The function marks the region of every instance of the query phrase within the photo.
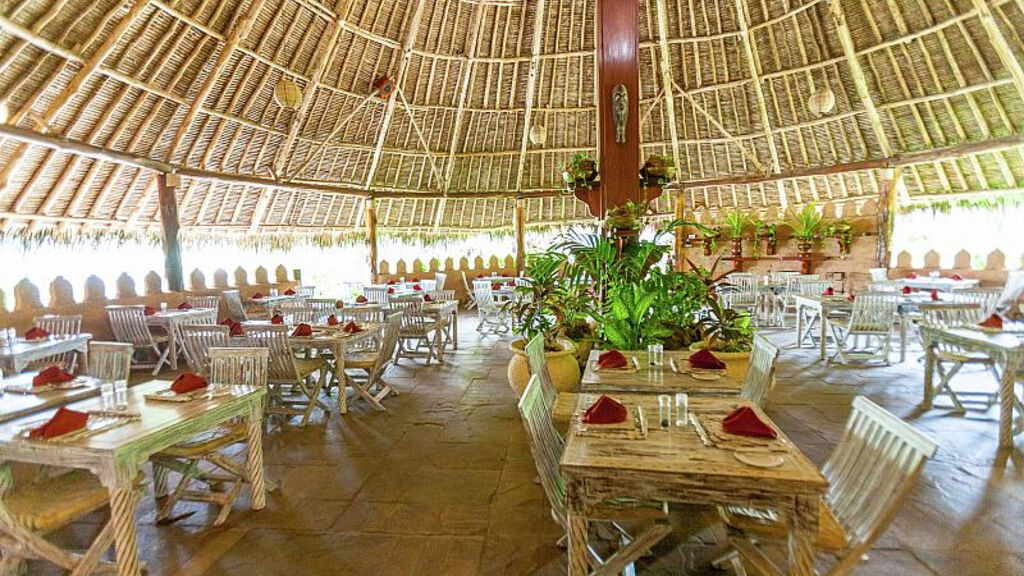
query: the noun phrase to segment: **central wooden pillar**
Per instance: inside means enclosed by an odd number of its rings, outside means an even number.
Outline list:
[[[371,279],[371,283],[376,283],[379,274],[378,267],[377,226],[377,220],[374,199],[369,197],[365,202],[366,240],[368,251],[368,260]]]
[[[521,275],[525,268],[525,221],[526,217],[525,210],[525,199],[521,198],[516,198],[515,204],[514,221],[514,232],[516,249],[515,254],[515,261],[517,273]]]
[[[184,291],[183,274],[179,236],[179,222],[176,190],[180,183],[180,177],[176,174],[157,173],[157,181],[159,208],[163,233],[163,249],[165,257],[165,273],[170,291],[180,292]]]
[[[890,266],[895,214],[898,210],[898,194],[897,186],[901,176],[901,167],[885,170],[880,186],[876,218],[877,230],[877,252],[876,257],[878,267],[888,269]]]

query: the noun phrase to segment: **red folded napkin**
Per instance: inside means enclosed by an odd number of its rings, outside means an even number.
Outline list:
[[[292,333],[291,336],[296,337],[305,337],[312,336],[312,328],[309,324],[303,323],[297,326]]]
[[[34,327],[25,332],[25,339],[30,341],[35,340],[43,339],[49,336],[48,332],[38,327]]]
[[[500,290],[502,287],[503,286],[499,283],[492,283],[492,290]]]
[[[851,292],[846,297],[847,300],[852,302],[853,301],[855,300],[855,294]]]
[[[722,427],[725,432],[738,435],[758,437],[773,438],[777,438],[777,432],[770,426],[766,424],[760,419],[752,408],[744,406],[737,409],[722,420]]]
[[[358,333],[363,331],[363,328],[353,321],[351,321],[344,326],[343,331],[350,334]]]
[[[282,324],[284,323],[284,319],[282,315],[280,314],[274,314],[271,319],[270,322],[273,324]]]
[[[260,292],[255,292],[257,293],[252,294],[251,299],[255,300],[264,298],[264,294]]]
[[[88,414],[63,407],[60,407],[57,411],[47,422],[31,430],[29,434],[30,438],[41,438],[48,439],[58,437],[62,435],[80,430],[86,427],[88,420]]]
[[[244,331],[242,325],[230,318],[225,319],[218,324],[229,327],[229,334],[232,336],[240,336],[244,335]]]
[[[363,295],[359,295],[356,299],[357,304],[358,303],[364,303],[368,302],[368,299]]]
[[[834,289],[833,287],[827,287],[823,292],[822,294],[826,296],[832,296],[835,294]]]
[[[688,361],[691,367],[701,369],[726,369],[726,364],[719,359],[712,353],[705,348],[698,351],[692,354],[688,357]]]
[[[600,354],[598,358],[598,367],[601,369],[614,369],[626,367],[629,364],[627,358],[620,352],[616,350],[610,350]]]
[[[395,289],[393,288],[388,288],[387,293],[389,294],[393,294],[395,293]]]
[[[292,289],[286,289],[283,294],[289,296],[295,295],[296,294],[294,290]]]
[[[583,421],[586,424],[615,424],[625,422],[628,416],[628,411],[621,403],[607,396],[602,395],[584,412]]]
[[[418,284],[414,284],[411,288],[415,291],[421,291],[422,289],[422,287]]]
[[[1003,318],[996,314],[992,314],[978,325],[986,328],[1003,329]]]
[[[337,299],[335,303],[335,308],[338,309],[343,309],[344,307],[344,301],[340,299]]]
[[[951,277],[952,280],[957,281],[962,281],[963,279],[963,277],[961,275],[957,274],[953,274]]]
[[[917,279],[917,274],[913,272],[912,272],[908,274],[907,274],[906,278],[909,279]]]
[[[930,297],[932,301],[938,301],[940,300],[939,293],[937,289],[932,289],[930,292]]]
[[[397,284],[397,281],[393,279],[389,280],[388,280],[386,284],[389,285],[393,285]]]
[[[74,380],[74,376],[62,370],[59,366],[51,365],[39,372],[33,379],[32,383],[33,387],[64,383]]]
[[[339,324],[339,320],[335,314],[332,314],[328,316],[326,321],[327,325],[334,326]]]
[[[901,293],[905,295],[910,294],[914,291],[913,290],[912,288],[908,286],[904,286],[901,291]]]
[[[516,285],[514,281],[509,281],[505,283],[507,287],[515,287]]]
[[[177,307],[178,310],[187,310],[192,309],[192,306],[187,302],[181,302]]]
[[[147,316],[152,316],[156,314],[156,310],[153,307],[149,306],[145,306],[144,309],[144,315]]]
[[[418,277],[413,277],[411,281],[415,283],[416,283],[420,282],[420,278]]]
[[[432,298],[430,294],[424,294],[423,298],[425,302],[431,302],[432,300]]]
[[[208,383],[206,379],[194,373],[188,372],[184,372],[174,380],[170,388],[175,394],[184,394],[207,387]]]
[[[486,278],[486,275],[482,274],[479,274],[477,277],[477,279],[482,279]]]

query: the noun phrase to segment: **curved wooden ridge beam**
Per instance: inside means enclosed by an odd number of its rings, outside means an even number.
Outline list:
[[[544,23],[546,4],[546,0],[537,0],[534,7],[534,15],[530,61],[529,66],[526,89],[523,133],[521,138],[515,185],[517,190],[522,188],[522,184],[529,141],[529,133],[532,122],[532,118],[534,111],[535,95],[544,35]],[[524,0],[524,11],[526,4],[526,0]]]

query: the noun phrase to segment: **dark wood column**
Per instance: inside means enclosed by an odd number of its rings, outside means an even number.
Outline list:
[[[525,267],[525,222],[526,218],[525,207],[525,199],[516,197],[514,217],[515,255],[515,260],[517,273],[522,273]]]
[[[378,266],[377,227],[377,222],[374,199],[369,197],[365,202],[366,239],[368,250],[368,258],[371,278],[371,282],[376,283],[379,273]]]
[[[901,168],[897,167],[883,171],[884,176],[880,183],[879,196],[876,219],[877,227],[877,252],[876,257],[878,267],[888,269],[891,259],[892,241],[895,214],[898,208],[898,195],[897,184],[901,176]]]
[[[160,215],[163,232],[163,249],[165,257],[165,273],[168,284],[168,289],[172,291],[184,291],[183,273],[179,235],[180,224],[178,214],[176,191],[180,184],[180,178],[177,174],[157,173],[157,183]]]

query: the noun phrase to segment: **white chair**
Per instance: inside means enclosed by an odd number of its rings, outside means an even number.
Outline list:
[[[197,324],[181,326],[181,340],[187,363],[192,372],[205,376],[209,374],[209,349],[216,347],[227,347],[231,346],[230,328],[226,326],[207,324]]]
[[[939,342],[934,347],[936,373],[940,376],[940,383],[933,388],[932,396],[929,400],[933,401],[940,394],[946,394],[952,402],[957,413],[965,413],[964,401],[980,397],[986,411],[998,401],[998,389],[990,392],[972,391],[956,391],[951,385],[951,381],[966,364],[983,368],[993,375],[997,387],[1000,382],[1000,375],[997,370],[995,361],[987,354],[970,351],[949,343]],[[922,324],[943,328],[953,328],[965,326],[974,326],[978,321],[978,313],[979,305],[973,303],[953,305],[946,304],[936,305],[926,303],[920,305]]]
[[[578,399],[578,394],[573,392],[559,392],[555,387],[550,373],[544,348],[544,334],[538,334],[526,344],[525,349],[530,374],[538,379],[541,390],[541,397],[540,401],[547,405],[557,429],[562,430],[567,428]]]
[[[152,374],[157,375],[165,363],[169,365],[170,348],[169,343],[169,335],[163,334],[153,334],[150,330],[147,323],[143,305],[112,305],[106,307],[108,319],[117,341],[133,344],[137,353],[142,352],[156,356],[156,362],[149,362],[135,361],[135,367],[145,367],[154,366]]]
[[[474,287],[469,282],[465,271],[463,270],[461,274],[464,286],[464,289],[468,299],[466,305],[466,309],[472,309],[477,307],[475,291]]]
[[[325,318],[332,314],[338,315],[337,314],[342,311],[336,307],[337,299],[323,298],[310,298],[306,300],[306,307],[316,309]]]
[[[438,323],[435,319],[422,313],[423,300],[417,296],[403,298],[392,298],[389,303],[388,308],[390,314],[397,312],[403,313],[399,334],[397,350],[395,354],[395,363],[405,357],[425,357],[425,363],[429,366],[432,359],[439,358],[439,352],[441,333]]]
[[[566,488],[559,465],[564,448],[564,440],[554,427],[550,406],[537,376],[533,375],[530,380],[518,405],[530,444],[531,453],[554,519],[564,530],[568,529],[568,517]],[[615,531],[623,545],[607,561],[593,554],[593,561],[601,568],[601,574],[632,573],[632,563],[673,530],[667,520],[667,508],[664,503],[629,501],[616,506],[614,501],[588,510],[587,520],[605,522]],[[635,537],[619,525],[623,521],[631,521],[648,525],[642,533]]]
[[[297,296],[302,296],[307,298],[311,298],[315,296],[316,290],[315,286],[304,286],[295,286],[294,290]]]
[[[861,396],[853,399],[853,408],[842,437],[821,471],[830,484],[820,503],[818,529],[815,545],[817,551],[832,556],[835,560],[823,574],[827,576],[844,576],[856,568],[899,511],[903,502],[911,492],[927,460],[934,456],[937,444],[894,415]],[[729,543],[735,550],[714,563],[718,565],[730,562],[738,575],[745,576],[747,566],[760,574],[774,575],[783,574],[762,549],[765,544],[786,542],[788,526],[774,511],[731,507],[718,510],[728,529]]]
[[[325,315],[320,308],[307,306],[295,307],[284,310],[286,317],[292,325],[303,323],[314,325],[324,324],[329,313]]]
[[[82,315],[45,315],[33,318],[34,326],[39,327],[54,336],[66,336],[77,335],[81,333]],[[44,358],[30,365],[30,369],[34,369],[48,365],[55,364],[59,365],[68,372],[74,372],[78,359],[78,352],[67,352]]]
[[[885,268],[870,268],[869,273],[871,282],[884,282],[888,281],[888,270]]]
[[[1024,270],[1013,270],[1008,273],[1007,280],[1002,292],[997,301],[995,310],[1012,317],[1019,317],[1021,313],[1019,306],[1021,300],[1024,295]]]
[[[365,286],[363,289],[363,294],[367,299],[369,301],[381,305],[383,308],[387,306],[389,299],[389,292],[388,294],[389,287],[385,286]]]
[[[355,392],[355,399],[363,399],[374,409],[380,411],[386,410],[382,403],[387,397],[399,394],[382,377],[395,358],[395,354],[404,315],[404,312],[395,312],[388,317],[380,346],[375,350],[346,355],[345,362],[346,371],[353,370],[355,375],[346,374],[346,379]]]
[[[439,291],[446,290],[446,285],[447,275],[443,273],[437,272],[434,279],[434,286],[433,291]]]
[[[795,296],[799,295],[806,296],[823,294],[827,288],[831,287],[831,282],[818,280],[817,275],[794,275],[787,278],[787,283],[781,296],[780,301],[776,308],[778,312],[778,324],[785,329],[787,316],[796,314],[796,305]],[[814,322],[813,318],[808,322]],[[807,322],[806,327],[811,325]]]
[[[247,442],[246,422],[234,421],[219,425],[209,431],[160,451],[151,458],[157,485],[153,491],[158,498],[165,495],[168,471],[174,471],[180,475],[177,485],[157,511],[157,524],[166,522],[176,503],[182,500],[208,502],[220,507],[213,526],[222,525],[231,510],[234,501],[249,478],[245,463],[237,461],[225,452],[228,447]],[[210,385],[240,385],[266,387],[269,353],[265,348],[210,348]],[[197,484],[205,484],[206,490],[192,489]]]
[[[474,280],[473,285],[474,299],[478,312],[479,322],[476,331],[495,334],[503,334],[509,331],[507,310],[503,304],[495,299],[491,280]]]
[[[227,290],[222,293],[225,303],[227,311],[227,316],[236,322],[244,322],[248,320],[248,316],[242,301],[238,290]]]
[[[779,349],[761,335],[755,335],[747,371],[740,392],[739,396],[749,400],[757,406],[762,406],[773,383],[777,357],[779,353]]]
[[[84,371],[85,375],[93,377],[105,382],[114,382],[120,380],[128,380],[130,375],[131,363],[134,348],[131,344],[115,342],[90,342],[88,364]]]
[[[219,311],[220,296],[214,295],[208,295],[204,296],[186,296],[186,302],[194,308],[203,309],[210,309],[214,311],[214,321],[216,321]]]
[[[976,304],[974,323],[980,322],[995,312],[1000,298],[1003,292],[1004,288],[978,288],[974,289],[957,290],[950,293],[950,300],[955,303],[972,304]]]
[[[263,324],[243,326],[248,347],[265,348],[269,350],[268,392],[270,403],[268,413],[290,416],[301,416],[300,426],[306,426],[315,408],[320,408],[328,415],[329,407],[322,401],[321,394],[327,383],[330,374],[326,357],[299,358],[294,355],[289,339],[290,327],[283,325],[269,325]]]
[[[882,281],[880,282],[871,282],[868,286],[868,291],[872,292],[887,293],[900,293],[903,285],[895,281]]]
[[[721,289],[719,293],[723,300],[723,305],[728,308],[746,312],[753,318],[757,317],[756,313],[760,304],[759,277],[753,274],[745,274],[733,273],[726,277],[727,286]]]
[[[898,302],[898,295],[886,293],[863,293],[856,296],[851,316],[832,318],[829,323],[838,350],[832,358],[833,362],[838,357],[842,363],[857,361],[881,360],[888,366],[892,334]],[[861,338],[864,342],[864,347],[860,347]]]

